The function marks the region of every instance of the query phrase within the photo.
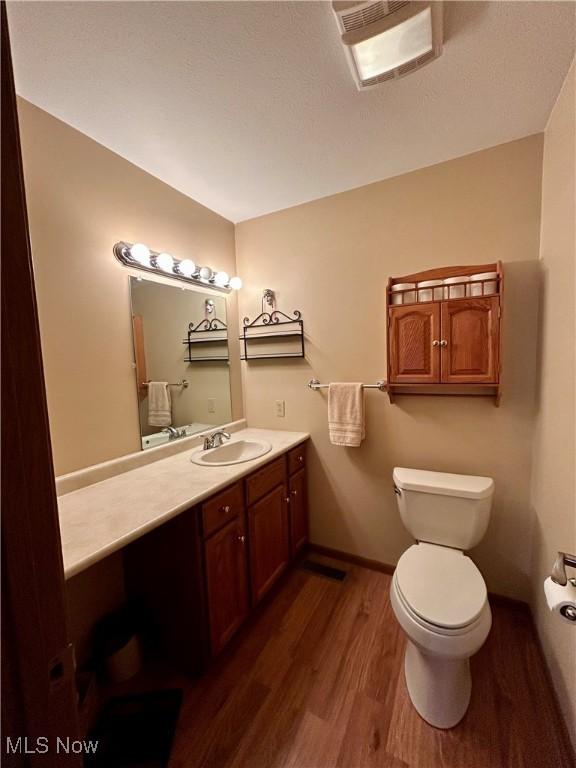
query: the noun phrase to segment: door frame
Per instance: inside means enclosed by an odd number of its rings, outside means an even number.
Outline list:
[[[82,757],[71,752],[57,752],[57,739],[80,739],[76,698],[73,651],[66,626],[65,585],[38,319],[30,245],[15,90],[12,66],[6,5],[1,2],[2,168],[2,302],[2,607],[3,611],[2,636],[3,739],[1,750],[7,764],[52,767],[82,766]],[[19,735],[22,739],[14,753],[7,754],[7,736],[15,743]],[[44,743],[40,738],[47,739],[47,752],[42,753]]]

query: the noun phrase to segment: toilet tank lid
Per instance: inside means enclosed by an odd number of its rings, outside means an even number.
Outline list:
[[[393,479],[395,484],[399,489],[423,492],[433,494],[479,499],[491,496],[494,491],[494,481],[488,477],[437,472],[425,470],[396,467],[393,471]]]

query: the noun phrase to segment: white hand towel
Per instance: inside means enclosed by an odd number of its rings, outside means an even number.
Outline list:
[[[168,382],[149,382],[147,387],[148,391],[148,425],[153,426],[166,427],[171,425],[172,420],[171,407],[171,401]]]
[[[330,441],[333,445],[353,447],[359,447],[365,436],[364,407],[364,398],[363,387],[361,383],[330,383],[328,394],[328,416]]]

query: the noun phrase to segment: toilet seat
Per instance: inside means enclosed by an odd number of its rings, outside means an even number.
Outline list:
[[[418,622],[443,634],[466,630],[477,622],[487,601],[487,591],[482,575],[470,558],[459,550],[428,543],[420,543],[412,546],[400,557],[394,576],[394,581],[403,604]]]

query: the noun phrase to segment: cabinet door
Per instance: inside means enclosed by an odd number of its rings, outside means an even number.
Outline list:
[[[289,538],[287,492],[285,485],[279,485],[258,502],[248,508],[252,597],[254,604],[258,603],[287,567],[289,560]]]
[[[306,472],[303,468],[290,477],[289,482],[289,497],[291,554],[293,556],[304,546],[308,538],[308,514]]]
[[[242,517],[233,521],[205,542],[205,558],[208,612],[209,616],[212,654],[218,653],[242,623],[248,610],[247,571],[246,539],[244,522]]]
[[[465,299],[443,302],[441,317],[442,333],[441,360],[442,382],[451,383],[497,383],[499,370],[499,297]]]
[[[422,304],[424,305],[396,306],[389,309],[389,371],[391,383],[436,383],[440,381],[440,348],[438,344],[440,337],[440,306],[436,304]]]

